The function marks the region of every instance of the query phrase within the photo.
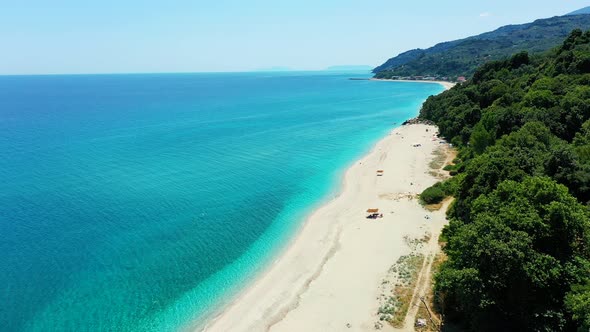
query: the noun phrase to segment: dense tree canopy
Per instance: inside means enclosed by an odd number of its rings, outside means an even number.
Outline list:
[[[448,212],[450,223],[442,233],[447,241],[444,251],[449,256],[436,277],[435,289],[440,305],[448,320],[458,322],[470,330],[496,330],[567,331],[590,327],[590,132],[590,32],[574,30],[561,46],[546,55],[531,57],[524,51],[504,60],[489,62],[478,69],[471,80],[425,101],[420,117],[436,122],[442,134],[459,147],[459,164],[453,167],[458,175],[438,187],[451,188],[456,199]]]
[[[471,222],[465,223],[455,219],[445,231],[447,238],[452,239],[445,249],[451,259],[445,263],[437,277],[437,291],[445,293],[447,306],[451,306],[450,312],[469,314],[468,322],[473,329],[490,331],[512,329],[558,331],[568,327],[568,314],[564,309],[564,297],[571,285],[581,283],[586,280],[590,263],[587,259],[589,252],[590,220],[587,209],[568,193],[567,188],[546,177],[527,177],[521,182],[508,180],[503,182],[491,193],[479,196],[473,204]]]

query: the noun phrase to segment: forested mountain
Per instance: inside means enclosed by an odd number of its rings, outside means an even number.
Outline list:
[[[452,80],[459,76],[471,77],[477,67],[489,61],[502,59],[518,51],[526,51],[532,54],[542,53],[556,46],[574,29],[579,28],[585,30],[590,29],[590,15],[569,15],[537,20],[531,23],[505,26],[493,31],[459,40],[441,43],[427,49],[417,49],[408,51],[390,59],[382,65],[373,70],[376,78],[391,78],[395,76],[423,76],[446,77]]]
[[[488,62],[475,72],[472,79],[426,101],[419,117],[435,121],[441,133],[459,147],[459,156],[452,168],[453,178],[436,185],[437,189],[454,196],[455,200],[448,212],[450,222],[441,236],[447,242],[443,249],[448,258],[435,277],[435,292],[439,308],[448,322],[454,322],[472,331],[587,331],[590,327],[590,32],[574,30],[560,46],[543,56],[532,57],[524,51],[504,60]]]
[[[570,13],[566,15],[575,15],[586,14],[590,14],[590,6],[588,6]]]

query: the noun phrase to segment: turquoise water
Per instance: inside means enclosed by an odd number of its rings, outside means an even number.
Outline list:
[[[352,73],[297,73],[37,76],[0,76],[0,319],[2,331],[165,331],[197,326],[254,277],[294,234],[313,207],[336,193],[343,171],[397,124],[416,114],[423,99],[442,90],[439,85],[348,80]]]

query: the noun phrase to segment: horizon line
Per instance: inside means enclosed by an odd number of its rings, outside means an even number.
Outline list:
[[[337,66],[332,66],[322,69],[294,69],[274,70],[270,69],[266,70],[254,70],[232,71],[160,71],[148,72],[150,71],[142,72],[102,72],[60,73],[26,73],[6,74],[0,73],[0,77],[23,76],[70,76],[113,75],[143,75],[166,74],[230,74],[253,73],[258,73],[303,72],[327,72],[350,71],[355,71],[360,72],[364,71],[371,72],[374,67],[365,70],[361,69],[352,69],[348,70],[344,69],[341,70],[337,69],[329,69],[332,67],[339,67]]]

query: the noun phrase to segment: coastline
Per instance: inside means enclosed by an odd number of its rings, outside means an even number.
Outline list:
[[[438,180],[427,173],[432,154],[440,146],[437,140],[431,139],[436,127],[420,124],[397,127],[374,146],[368,154],[355,162],[345,173],[340,195],[317,209],[303,224],[298,232],[282,252],[264,271],[200,331],[289,331],[298,330],[339,331],[346,327],[354,331],[372,328],[377,318],[379,287],[381,280],[389,268],[400,256],[408,253],[407,237],[417,238],[427,233],[439,233],[444,223],[444,213],[430,213],[423,209],[413,197]],[[379,207],[385,216],[381,219],[366,219],[366,208]],[[454,85],[448,82],[416,81],[422,83],[437,83],[448,89]],[[376,168],[385,170],[385,176],[376,177]],[[414,143],[421,143],[421,147],[414,147]],[[426,220],[425,215],[432,215]]]
[[[441,85],[447,90],[455,86],[457,83],[445,81],[427,80],[404,80],[384,79],[372,78],[369,80],[374,81],[397,82],[421,83],[441,84],[439,85]]]

